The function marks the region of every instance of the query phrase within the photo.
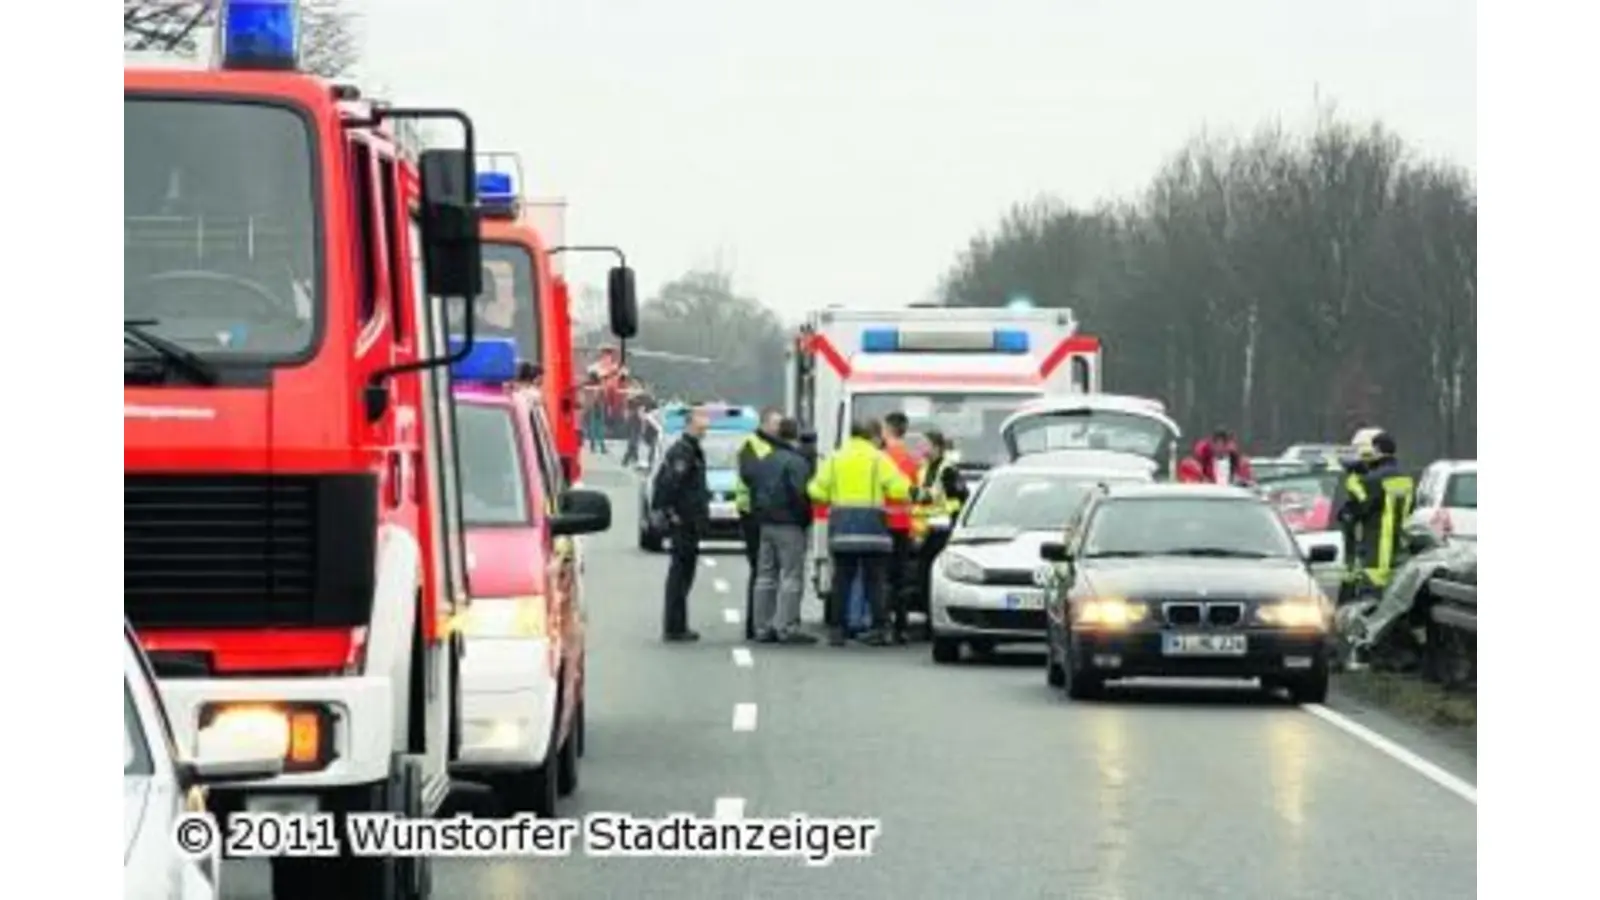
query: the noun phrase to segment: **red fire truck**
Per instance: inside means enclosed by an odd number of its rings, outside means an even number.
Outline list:
[[[459,638],[448,625],[467,595],[449,367],[472,349],[472,317],[459,314],[481,286],[472,122],[460,111],[387,108],[345,88],[293,70],[296,22],[291,2],[225,4],[218,14],[220,66],[203,70],[125,69],[125,610],[156,668],[181,746],[242,744],[244,755],[282,754],[281,777],[210,798],[215,811],[391,812],[410,817],[433,815],[445,800],[459,736]],[[422,898],[432,890],[428,860],[352,856],[344,846],[336,857],[273,859],[274,897]],[[404,126],[420,118],[454,119],[464,131],[463,149],[414,152]],[[465,324],[453,347],[446,320],[449,305]]]
[[[535,363],[542,375],[542,391],[568,482],[576,482],[581,475],[579,413],[570,303],[566,283],[554,270],[552,254],[581,248],[548,245],[553,236],[542,233],[536,221],[541,211],[547,223],[560,228],[559,209],[553,222],[548,208],[538,208],[521,197],[522,171],[515,153],[485,153],[479,162],[478,194],[483,220],[485,293],[477,308],[479,333],[515,339],[521,361]],[[634,336],[637,314],[633,272],[624,264],[613,268],[608,282],[611,331],[623,339]]]

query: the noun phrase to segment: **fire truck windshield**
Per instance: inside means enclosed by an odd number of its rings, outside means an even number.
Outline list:
[[[144,98],[129,94],[124,103],[125,320],[143,320],[149,333],[204,356],[272,361],[300,357],[312,348],[321,307],[316,202],[313,185],[312,136],[304,119],[288,108],[267,104],[201,99]]]
[[[1022,394],[949,392],[945,393],[874,393],[853,395],[851,419],[883,418],[895,410],[904,413],[909,421],[908,440],[919,445],[923,443],[922,436],[930,429],[940,431],[951,440],[964,463],[997,464],[1006,461],[1006,448],[999,435],[999,425],[1025,402],[1038,398],[1036,393]]]
[[[537,363],[542,361],[539,343],[540,320],[538,310],[537,284],[531,258],[525,247],[518,243],[485,241],[482,246],[483,274],[483,289],[475,303],[477,318],[474,324],[478,336],[511,337],[516,341],[519,359]],[[451,304],[451,324],[453,332],[460,332],[460,304]]]

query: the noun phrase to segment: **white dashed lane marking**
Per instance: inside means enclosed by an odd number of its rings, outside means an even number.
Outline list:
[[[714,819],[726,821],[743,819],[745,813],[746,799],[741,797],[720,797],[715,800]]]
[[[724,579],[717,578],[713,582],[713,586],[714,590],[720,593],[726,593],[729,589],[729,582]]]
[[[758,711],[756,703],[739,703],[734,705],[732,721],[732,731],[737,732],[751,732],[757,729]]]
[[[716,559],[709,557],[701,557],[701,560],[704,566],[708,568],[714,568],[718,565]]]
[[[745,668],[749,668],[753,666],[753,655],[748,648],[740,647],[735,647],[731,651],[734,664],[738,667]]]
[[[742,614],[740,610],[736,608],[724,608],[723,615],[724,620],[727,624],[736,625],[740,623],[742,618]]]

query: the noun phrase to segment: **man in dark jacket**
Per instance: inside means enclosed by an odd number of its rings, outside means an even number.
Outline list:
[[[682,437],[667,450],[652,490],[651,516],[663,518],[670,545],[670,563],[665,586],[663,639],[668,642],[694,642],[700,634],[688,628],[687,604],[698,564],[699,543],[710,516],[710,493],[701,439],[710,424],[707,410],[700,404],[692,409]]]
[[[1403,527],[1414,506],[1415,484],[1413,479],[1402,470],[1396,458],[1397,444],[1390,434],[1383,431],[1372,438],[1372,458],[1358,478],[1348,481],[1348,493],[1339,510],[1340,521],[1353,523],[1357,530],[1356,553],[1359,562],[1361,579],[1368,585],[1380,591],[1385,587],[1404,550]]]
[[[799,437],[798,424],[792,419],[784,419],[778,424],[776,436],[770,440],[772,451],[753,466],[752,515],[761,530],[753,602],[754,640],[764,643],[812,644],[816,639],[800,630],[800,613],[811,506],[807,491],[811,467],[794,446]]]
[[[758,427],[742,441],[737,454],[737,476],[735,486],[735,503],[748,566],[746,589],[745,638],[750,641],[755,638],[754,598],[757,573],[761,528],[753,513],[752,485],[758,465],[774,450],[778,429],[784,414],[775,408],[767,407],[761,411]]]

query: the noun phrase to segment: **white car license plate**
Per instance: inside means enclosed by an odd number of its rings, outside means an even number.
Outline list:
[[[719,502],[711,504],[711,514],[712,518],[722,520],[736,518],[736,511],[733,503]]]
[[[1039,610],[1044,608],[1044,591],[1023,591],[1010,593],[1005,596],[1005,605],[1007,610]]]
[[[1166,655],[1183,656],[1243,656],[1247,651],[1247,636],[1238,634],[1187,634],[1165,633],[1163,637],[1163,650]]]

